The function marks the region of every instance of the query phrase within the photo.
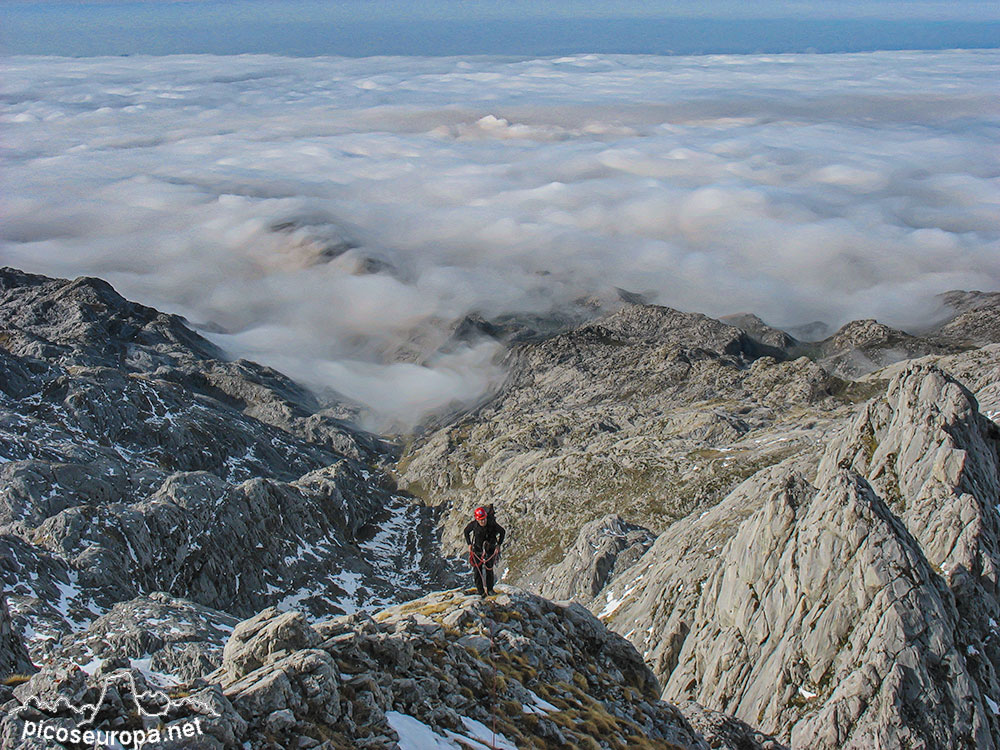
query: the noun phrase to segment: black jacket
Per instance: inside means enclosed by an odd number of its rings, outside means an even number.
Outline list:
[[[471,545],[476,553],[481,555],[485,552],[490,552],[503,543],[506,531],[495,520],[489,519],[485,525],[480,525],[477,521],[473,520],[465,527],[464,532],[466,543]]]

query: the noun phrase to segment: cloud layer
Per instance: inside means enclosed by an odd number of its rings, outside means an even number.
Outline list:
[[[933,314],[933,295],[952,288],[1000,290],[1000,115],[994,78],[1000,51],[710,57],[590,56],[536,60],[427,58],[295,59],[265,56],[65,59],[12,57],[5,63],[2,261],[29,270],[67,276],[90,274],[106,277],[128,296],[185,315],[231,352],[264,361],[316,386],[329,386],[374,408],[379,424],[408,424],[452,401],[476,399],[500,376],[486,343],[432,355],[464,314],[542,313],[590,296],[609,299],[615,287],[648,293],[659,303],[718,315],[749,310],[778,325],[872,317],[906,327],[918,326]]]

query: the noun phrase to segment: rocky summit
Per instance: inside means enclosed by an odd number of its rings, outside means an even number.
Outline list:
[[[151,693],[141,670],[102,668],[94,678],[79,672],[44,671],[14,689],[1,725],[4,747],[44,748],[30,733],[43,722],[72,721],[70,705],[100,705],[90,726],[99,731],[170,732],[170,727],[197,723],[198,734],[168,747],[323,748],[531,748],[535,747],[700,749],[709,747],[676,708],[659,700],[658,682],[629,642],[608,630],[580,604],[560,604],[514,589],[506,589],[488,601],[459,590],[445,591],[384,610],[337,617],[311,625],[301,613],[269,608],[236,626],[225,647],[220,668],[199,681],[164,693],[165,713],[152,717],[139,715],[116,725],[117,708],[136,699],[132,691]],[[99,684],[110,684],[114,693],[100,701]]]
[[[454,342],[492,338],[508,377],[472,410],[435,415],[411,435],[378,436],[357,428],[358,407],[336,393],[313,394],[270,368],[231,358],[182,319],[124,299],[100,279],[59,280],[3,268],[0,284],[0,749],[58,747],[275,748],[687,748],[731,750],[968,750],[1000,747],[1000,294],[956,291],[940,296],[940,315],[922,331],[900,331],[873,320],[852,321],[822,340],[824,323],[783,332],[747,312],[719,319],[654,305],[624,291],[613,309],[587,303],[549,316],[471,316],[453,322]],[[461,533],[473,508],[489,502],[507,530],[497,596],[485,600],[456,585],[470,583]]]

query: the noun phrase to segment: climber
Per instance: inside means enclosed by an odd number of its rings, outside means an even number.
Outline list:
[[[474,510],[474,519],[464,528],[464,534],[469,550],[469,557],[477,590],[481,597],[494,594],[494,567],[506,534],[505,530],[496,522],[492,504],[487,508],[479,507]]]

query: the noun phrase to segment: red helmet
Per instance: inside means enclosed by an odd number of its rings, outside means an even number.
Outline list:
[[[487,515],[487,510],[483,507],[477,507],[474,512],[474,518],[477,520],[482,520],[486,519]]]

